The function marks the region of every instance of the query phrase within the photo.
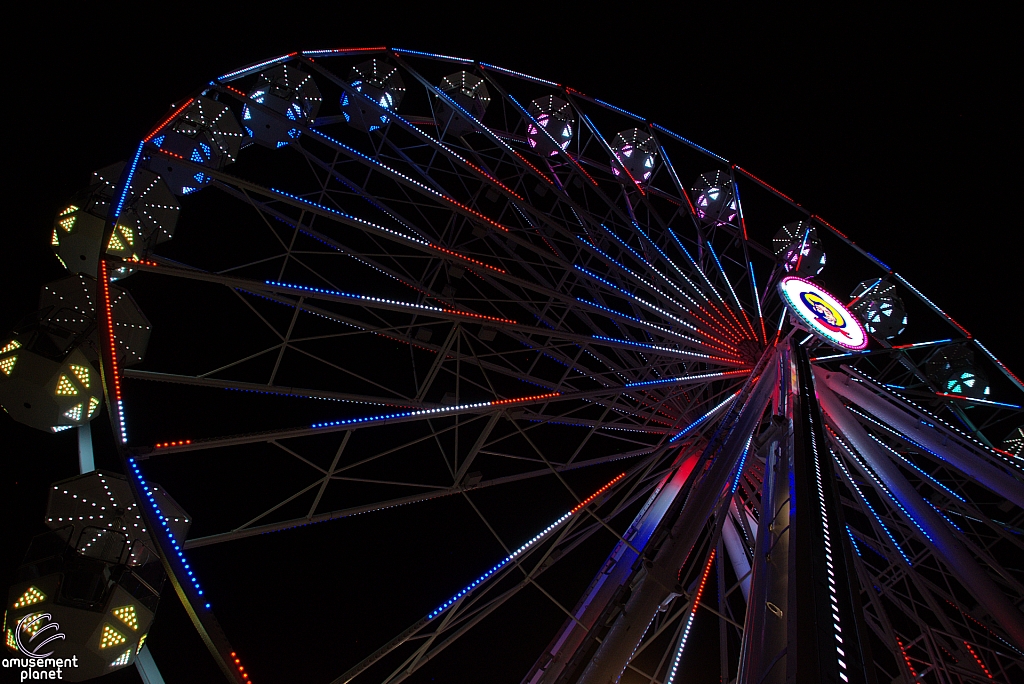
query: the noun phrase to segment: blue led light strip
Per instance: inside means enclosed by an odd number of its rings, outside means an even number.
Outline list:
[[[157,516],[164,531],[167,535],[173,548],[187,575],[188,580],[193,585],[199,596],[205,594],[182,551],[181,546],[168,525],[168,519],[161,511],[148,484],[144,478],[134,458],[129,458],[128,463],[139,485],[142,489],[149,504]],[[204,607],[210,610],[210,604],[205,602]]]
[[[953,523],[951,519],[946,516],[945,513],[936,506],[931,501],[926,498],[922,497],[923,500],[937,513],[950,524],[953,528],[962,533],[964,532],[960,527]]]
[[[914,566],[907,557],[900,545],[896,543],[896,539],[893,534],[882,520],[882,519],[867,500],[856,481],[850,473],[842,459],[833,451],[833,458],[839,465],[853,489],[857,495],[874,517],[874,519],[886,534],[893,546],[909,567]]]
[[[734,494],[738,486],[739,481],[744,471],[745,462],[747,458],[753,435],[751,434],[746,443],[739,463],[737,467],[736,475],[730,491],[730,496]]]
[[[625,383],[624,387],[635,387],[682,383],[690,381],[694,381],[728,376],[741,375],[749,375],[751,370],[737,370],[735,371],[727,371],[666,378],[656,380],[631,382]]]
[[[671,131],[656,123],[652,122],[650,125],[655,128],[684,143],[709,155],[727,164],[731,164],[728,160],[693,142]]]
[[[646,300],[631,293],[615,285],[606,279],[581,266],[574,264],[574,268],[588,276],[603,283],[614,290],[681,325],[695,331],[700,332],[695,326]],[[715,349],[721,353],[732,355],[727,350],[721,349],[715,345],[708,342],[704,342],[674,333],[690,342]],[[703,358],[728,361],[729,359],[702,354],[692,353]],[[685,307],[677,302],[673,302],[685,310]],[[737,361],[739,357],[734,357],[732,361]],[[623,270],[629,271],[622,266]]]
[[[750,323],[745,310],[740,301],[725,271],[723,266],[714,250],[710,241],[706,241],[709,250],[722,275],[725,280],[728,287],[740,312],[743,313],[744,317],[746,320],[756,341],[756,333]]]
[[[751,282],[755,301],[757,306],[758,316],[761,324],[762,334],[765,344],[767,344],[767,338],[764,323],[764,319],[759,295],[754,271],[753,262],[749,262],[749,267],[751,278]]]
[[[607,312],[619,317],[632,321],[644,327],[655,329],[664,334],[673,336],[681,339],[687,342],[711,347],[715,347],[709,343],[705,343],[673,330],[664,327],[643,319],[637,318],[594,302],[577,297],[577,301],[587,306],[593,307]]]
[[[931,475],[913,463],[907,458],[885,443],[873,434],[867,433],[871,438],[888,451],[896,456],[902,461],[919,473],[927,478],[934,484],[942,489],[949,494],[963,503],[967,503],[965,499],[940,482]]]
[[[909,567],[914,566],[910,560],[880,517],[871,505],[850,473],[841,459],[832,451],[833,458],[843,471],[851,485],[867,508],[871,513],[880,527],[892,543],[893,547],[897,550]],[[844,448],[849,449],[844,443]]]
[[[599,280],[630,298],[643,304],[666,317],[695,332],[717,342],[721,341],[688,322],[623,289],[618,287],[607,280],[580,266],[573,266],[588,276]],[[696,318],[695,313],[647,280],[619,262],[599,248],[591,244],[581,236],[577,234],[576,239],[611,262],[675,306]],[[650,323],[621,314],[644,325],[655,327],[662,331],[701,345],[713,347],[724,353],[729,354],[728,350],[722,349],[717,345],[707,342],[702,342],[670,330],[665,329]],[[636,255],[642,262],[659,275],[699,308],[699,305],[672,283],[666,276],[640,257]],[[612,232],[607,232],[621,242],[626,248],[632,252],[632,248]]]
[[[725,300],[710,281],[704,271],[699,267],[694,259],[678,237],[672,229],[668,227],[668,230],[678,246],[690,262],[694,269],[699,273],[716,297],[724,304]],[[711,300],[701,289],[694,288],[710,304]]]
[[[847,447],[848,452],[851,456],[882,492],[886,494],[890,501],[896,505],[905,516],[928,540],[934,544],[934,541],[917,520],[902,504],[887,486],[882,481],[869,466],[865,461],[862,461],[854,450]]]
[[[852,531],[847,523],[846,528],[854,550],[859,558],[862,554]]]
[[[893,270],[889,266],[873,255],[869,252],[865,252],[866,255],[875,262],[886,270],[891,272]]]
[[[594,102],[611,109],[619,112],[628,116],[636,119],[642,122],[646,122],[645,118],[606,102],[597,98],[593,98]]]
[[[264,283],[274,288],[280,288],[320,294],[352,300],[370,302],[439,313],[463,316],[500,323],[517,324],[512,319],[506,319],[468,312],[388,299],[348,293],[340,291],[268,280]]]
[[[692,423],[684,428],[677,434],[670,439],[669,443],[675,442],[687,434],[695,428],[707,420],[718,411],[733,401],[740,394],[741,390],[739,390]]]
[[[495,565],[490,569],[438,607],[426,616],[425,620],[431,620],[443,613],[460,599],[472,591],[478,586],[513,561],[575,514],[584,508],[601,494],[605,492],[613,485],[626,476],[622,473],[596,492],[572,509],[568,511],[543,530]]]
[[[471,409],[522,403],[545,399],[551,399],[561,396],[561,392],[551,392],[546,394],[510,399],[498,400],[453,406],[393,413],[374,416],[346,419],[335,421],[316,423],[310,426],[314,429],[375,421],[385,421],[393,419],[419,416],[438,415]]]
[[[130,187],[144,144],[143,142],[140,142],[132,162],[114,213],[114,220],[116,221],[120,215]]]
[[[669,353],[675,355],[692,356],[707,359],[714,359],[718,358],[707,355],[685,350],[643,343],[597,335],[593,335],[591,339],[612,342],[619,344]],[[729,361],[726,359],[718,359],[723,360]]]

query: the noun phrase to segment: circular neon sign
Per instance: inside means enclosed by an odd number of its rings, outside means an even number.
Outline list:
[[[810,281],[794,276],[789,276],[782,279],[779,285],[779,290],[790,310],[809,326],[812,331],[832,344],[849,350],[861,350],[868,346],[867,334],[861,322],[838,300],[830,293]]]

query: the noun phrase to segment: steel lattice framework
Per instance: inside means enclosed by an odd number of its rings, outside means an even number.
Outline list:
[[[182,202],[175,238],[126,260],[109,256],[99,264],[101,327],[109,343],[103,366],[110,412],[138,498],[148,500],[144,471],[193,471],[200,462],[259,464],[258,487],[241,492],[204,470],[194,493],[173,489],[202,527],[202,492],[217,490],[205,534],[191,539],[161,538],[165,564],[197,628],[230,679],[248,682],[244,663],[221,629],[188,562],[202,547],[364,514],[357,524],[371,524],[375,512],[452,496],[462,498],[508,552],[483,574],[465,569],[466,588],[449,597],[429,595],[430,611],[357,663],[337,663],[337,682],[414,680],[422,668],[524,591],[539,592],[564,621],[522,682],[665,682],[693,680],[697,660],[714,660],[717,682],[963,682],[1024,679],[1024,465],[1018,441],[998,442],[1019,425],[1024,384],[908,281],[829,224],[750,173],[658,124],[562,85],[473,60],[373,47],[294,53],[224,75],[185,100],[143,140],[118,182],[106,235],[113,234],[135,172],[161,173]],[[909,343],[876,338],[864,352],[839,352],[789,318],[775,287],[781,277],[824,249],[830,258],[819,279],[828,286],[897,292]],[[531,540],[504,540],[478,502],[510,486],[558,493],[565,505]],[[143,365],[122,370],[113,355],[109,275],[133,271],[124,282],[154,325],[153,342]],[[990,383],[991,395],[954,390],[936,370],[936,350],[953,349]],[[566,563],[593,580],[574,606],[545,585],[545,573]],[[609,550],[605,563],[591,568],[574,551],[596,539]],[[686,650],[696,631],[717,626],[717,652]],[[343,538],[348,521],[317,528],[324,539]],[[160,512],[146,507],[152,529],[160,529]]]

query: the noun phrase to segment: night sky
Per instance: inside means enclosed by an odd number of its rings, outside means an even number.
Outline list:
[[[871,13],[863,8],[846,14],[789,19],[766,13],[746,15],[738,5],[715,4],[715,11],[662,14],[631,4],[598,22],[584,6],[516,2],[487,18],[481,9],[418,6],[415,18],[381,4],[364,13],[322,13],[292,4],[265,12],[240,4],[233,13],[170,5],[161,15],[102,17],[82,9],[8,28],[18,48],[9,47],[5,89],[7,206],[2,245],[0,331],[34,310],[40,286],[65,275],[47,244],[54,214],[93,170],[125,158],[172,103],[220,73],[292,50],[385,45],[473,58],[563,83],[652,119],[749,169],[843,231],[906,277],[1019,374],[1024,372],[1022,259],[1019,152],[1019,75],[1011,67],[1021,56],[985,19]],[[6,587],[31,536],[42,532],[46,484],[76,474],[75,431],[50,436],[15,423],[0,417],[4,520],[2,571]],[[369,573],[381,560],[361,561],[367,539],[345,543],[344,568],[325,576],[310,550],[341,543],[321,528],[275,544],[273,553],[297,558],[278,587],[238,580],[245,591],[272,595],[286,585],[300,591],[361,593],[359,566]],[[208,658],[168,589],[149,643],[169,683],[183,681],[193,666],[206,673]],[[231,617],[221,621],[249,632],[283,630],[287,617],[231,598]],[[208,584],[227,583],[266,553],[252,540],[239,544],[236,559],[208,569]],[[355,614],[320,617],[346,637],[377,639],[374,616]],[[309,675],[325,682],[353,663],[327,655]],[[507,660],[510,669],[492,681],[518,681],[534,655]],[[261,656],[285,663],[301,642],[282,638],[279,652]],[[404,523],[399,515],[381,514],[382,531]],[[133,669],[101,681],[139,682]],[[106,414],[93,424],[95,434],[107,430]],[[401,570],[412,584],[419,569],[412,565]],[[273,680],[253,669],[258,684]]]

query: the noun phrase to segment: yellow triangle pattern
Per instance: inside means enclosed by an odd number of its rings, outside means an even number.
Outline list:
[[[69,410],[64,413],[64,416],[72,420],[77,421],[81,421],[84,406],[81,402]]]
[[[0,360],[0,372],[2,372],[9,377],[15,364],[17,360],[17,355],[14,355]]]
[[[132,649],[128,649],[119,657],[111,663],[110,667],[119,667],[127,664],[128,663],[132,653]]]
[[[27,615],[19,620],[23,625],[22,630],[32,636],[33,636],[48,623],[48,621],[40,620],[33,622],[33,620],[39,616],[43,615],[43,613],[36,613]]]
[[[46,600],[46,596],[34,586],[30,586],[21,597],[13,604],[13,608],[17,609],[38,603]]]
[[[76,205],[70,205],[59,213],[60,216],[65,216],[75,212],[79,209]]]
[[[116,233],[112,233],[110,240],[108,244],[108,251],[121,251],[125,249],[125,246],[118,237]]]
[[[89,401],[89,405],[86,418],[89,419],[93,418],[100,403],[99,398],[95,397],[90,397]]]
[[[67,376],[62,374],[59,379],[55,393],[59,396],[72,396],[77,395],[79,391]]]
[[[59,225],[67,232],[71,232],[74,224],[78,216],[70,216],[60,220]]]
[[[91,378],[89,368],[85,366],[76,364],[70,364],[69,367],[72,372],[85,388],[91,388]]]
[[[17,643],[12,629],[6,629],[6,645],[11,649],[17,650]]]
[[[143,634],[139,641],[136,652],[137,655],[141,651],[148,635],[148,633],[144,634]]]
[[[134,231],[129,227],[123,225],[118,227],[119,232],[121,233],[128,245],[134,245]]]
[[[104,625],[99,645],[99,649],[103,649],[119,645],[127,641],[126,637],[119,632],[108,625]]]
[[[12,340],[2,348],[0,348],[0,355],[16,350],[22,346],[17,340]]]
[[[59,246],[60,244],[58,233],[56,229],[54,229],[52,235],[51,242],[51,246]]]
[[[133,605],[123,606],[112,611],[113,615],[130,627],[131,629],[136,630],[138,629],[138,622],[136,609]]]

